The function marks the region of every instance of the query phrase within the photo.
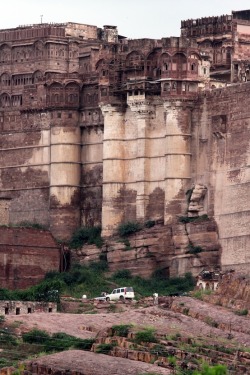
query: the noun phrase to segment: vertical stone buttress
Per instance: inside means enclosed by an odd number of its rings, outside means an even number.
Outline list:
[[[103,195],[102,218],[102,236],[110,236],[114,231],[118,224],[122,221],[123,213],[122,209],[117,209],[115,206],[114,201],[119,199],[120,193],[124,186],[124,120],[125,122],[123,107],[108,105],[102,105],[101,109],[104,117],[103,153]]]
[[[81,138],[80,133],[80,128],[76,126],[63,126],[59,124],[51,128],[50,153],[50,228],[52,233],[56,238],[63,239],[68,239],[76,228],[80,226],[80,206],[79,202],[80,196],[80,162],[81,146],[80,142]]]
[[[136,203],[136,221],[146,221],[146,212],[147,206],[149,202],[149,197],[148,186],[150,181],[149,168],[149,153],[148,147],[149,143],[148,138],[148,129],[150,125],[150,120],[155,112],[155,108],[146,101],[144,100],[137,102],[132,101],[129,104],[131,110],[134,114],[136,119],[137,129],[137,144],[136,181],[137,190]]]
[[[187,207],[186,197],[185,193],[189,186],[191,178],[191,115],[192,103],[190,102],[177,100],[175,101],[165,101],[164,106],[166,113],[166,149],[165,153],[166,157],[165,182],[165,212],[164,223],[167,224],[176,218],[176,215],[185,215]]]

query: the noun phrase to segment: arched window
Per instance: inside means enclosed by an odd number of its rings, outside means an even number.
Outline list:
[[[32,78],[32,82],[35,83],[42,79],[43,77],[43,73],[39,70],[38,70],[34,72]]]
[[[51,85],[48,90],[47,102],[48,104],[52,104],[55,105],[60,103],[58,102],[63,102],[64,94],[63,86],[60,84],[56,82],[52,84]],[[50,98],[50,102],[49,100]]]
[[[163,91],[168,92],[170,92],[170,89],[171,87],[169,82],[165,83],[164,82]]]
[[[1,76],[1,84],[3,87],[10,86],[11,82],[11,79],[9,74],[7,73],[3,73]]]
[[[126,67],[135,68],[145,69],[144,68],[144,56],[138,51],[134,51],[130,53],[129,53],[126,58]]]
[[[79,101],[79,87],[77,83],[73,82],[67,84],[65,88],[65,95],[66,103],[69,104],[74,105],[78,105]]]
[[[7,93],[3,93],[0,97],[0,106],[4,108],[6,107],[10,107],[10,103],[11,103],[10,97]]]
[[[175,70],[180,72],[182,71],[186,71],[187,69],[187,60],[186,56],[182,53],[178,53],[174,55],[172,59],[172,70]]]

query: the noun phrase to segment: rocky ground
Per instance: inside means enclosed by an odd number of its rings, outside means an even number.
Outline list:
[[[62,332],[82,338],[98,338],[100,342],[109,342],[108,331],[113,325],[132,324],[131,333],[150,327],[155,329],[160,344],[167,351],[171,346],[181,365],[188,352],[189,360],[193,356],[199,359],[204,356],[205,360],[209,359],[210,363],[224,362],[230,365],[233,371],[239,363],[238,374],[250,374],[250,316],[237,316],[233,310],[189,297],[167,297],[159,299],[159,304],[155,306],[150,298],[136,303],[122,303],[110,304],[105,302],[83,301],[66,301],[62,304],[64,309],[69,310],[71,305],[76,309],[80,309],[83,313],[74,314],[70,313],[44,313],[13,316],[6,316],[6,323],[12,326],[16,326],[16,333],[20,334],[34,328],[45,330],[50,333]],[[89,373],[86,369],[86,375],[107,373],[114,374],[137,374],[155,372],[151,367],[153,363],[158,364],[160,359],[149,355],[142,357],[138,351],[132,353],[127,349],[131,347],[131,341],[128,345],[122,341],[122,353],[117,350],[111,354],[115,356],[123,356],[126,348],[126,358],[115,358],[104,355],[74,351],[45,357],[52,367],[59,361],[61,366],[69,360],[70,354],[74,356],[74,363],[84,357],[89,364]],[[158,367],[158,374],[169,374],[170,368],[166,364]],[[105,372],[92,371],[91,367],[95,361],[94,357],[98,362],[98,368],[105,367]],[[84,307],[90,313],[84,313]],[[243,353],[240,360],[239,352]],[[144,352],[151,350],[143,348]],[[38,361],[43,363],[43,357]],[[110,366],[109,370],[104,366]]]
[[[205,302],[188,297],[174,297],[171,302],[171,309],[165,307],[165,302],[154,307],[149,299],[145,304],[122,304],[124,303],[112,304],[119,312],[110,312],[110,304],[106,303],[99,303],[95,313],[74,314],[68,313],[46,313],[19,315],[20,316],[12,315],[6,316],[6,322],[10,324],[16,322],[20,322],[18,331],[23,332],[36,328],[52,333],[59,332],[64,332],[71,335],[83,338],[95,337],[99,331],[120,324],[131,324],[136,327],[153,327],[159,332],[166,335],[177,333],[192,337],[199,335],[226,339],[230,333],[239,344],[243,346],[250,346],[250,317],[238,316],[232,311],[219,306],[211,305]]]

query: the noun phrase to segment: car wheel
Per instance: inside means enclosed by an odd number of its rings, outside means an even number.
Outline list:
[[[124,296],[121,295],[119,298],[121,301],[124,301]]]
[[[108,297],[106,297],[106,301],[109,302],[110,300],[110,298]]]

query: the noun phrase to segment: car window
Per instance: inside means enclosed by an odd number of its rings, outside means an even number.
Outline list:
[[[116,290],[114,290],[113,289],[112,294],[115,294],[116,292]]]
[[[131,287],[126,287],[126,292],[133,292],[133,288]]]
[[[120,289],[117,289],[117,293],[120,293]]]
[[[124,288],[123,289],[122,287],[121,292],[124,292]]]

